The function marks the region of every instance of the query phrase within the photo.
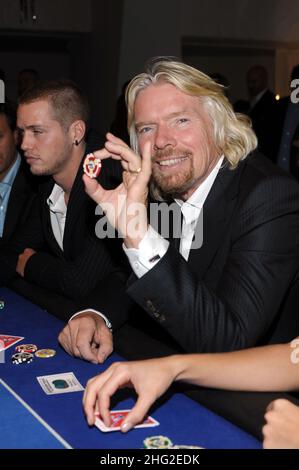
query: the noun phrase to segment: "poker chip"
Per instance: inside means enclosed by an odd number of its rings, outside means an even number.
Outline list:
[[[11,359],[13,364],[20,364],[27,363],[27,364],[32,362],[34,357],[33,354],[25,352],[19,352],[21,353],[17,353],[13,354]]]
[[[102,166],[101,161],[99,158],[95,157],[93,153],[89,153],[86,157],[83,164],[83,169],[85,174],[91,178],[95,178],[99,175]]]
[[[51,349],[41,349],[35,352],[35,356],[41,358],[49,358],[55,356],[56,352],[55,350]]]
[[[143,441],[144,445],[145,448],[150,449],[163,449],[172,448],[173,444],[171,440],[167,437],[165,436],[159,435],[157,436],[152,436],[147,438]]]
[[[31,354],[36,352],[38,348],[37,347],[36,345],[32,344],[23,344],[16,346],[15,350],[18,352],[22,352],[31,353]]]

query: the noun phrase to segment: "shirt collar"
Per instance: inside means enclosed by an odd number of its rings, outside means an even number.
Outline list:
[[[51,193],[47,199],[47,203],[49,207],[52,212],[65,214],[67,209],[67,207],[65,201],[64,194],[65,194],[63,190],[60,186],[55,183]]]

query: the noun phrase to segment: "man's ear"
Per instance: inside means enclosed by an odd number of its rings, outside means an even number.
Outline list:
[[[72,123],[71,126],[70,130],[73,142],[75,145],[79,145],[84,138],[86,130],[86,126],[85,122],[81,120],[77,120]]]

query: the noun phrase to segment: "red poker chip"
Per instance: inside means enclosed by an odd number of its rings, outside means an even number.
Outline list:
[[[32,344],[22,344],[17,346],[16,345],[15,350],[19,353],[28,353],[33,354],[38,349],[36,345]]]
[[[95,157],[93,153],[89,153],[86,157],[83,164],[83,169],[85,174],[91,178],[95,178],[100,174],[101,168],[102,166],[101,161],[99,158]]]

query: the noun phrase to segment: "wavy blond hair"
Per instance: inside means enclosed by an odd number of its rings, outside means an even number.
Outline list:
[[[220,149],[229,163],[231,168],[235,168],[239,161],[243,159],[257,147],[257,139],[252,129],[250,120],[247,116],[234,112],[231,105],[223,91],[223,86],[217,83],[205,74],[190,66],[168,57],[158,57],[150,60],[147,65],[145,73],[142,73],[133,78],[126,89],[126,100],[128,111],[128,130],[130,135],[131,145],[134,151],[138,153],[138,142],[135,124],[134,107],[137,96],[140,91],[153,84],[160,82],[171,84],[183,92],[192,96],[198,97],[209,114],[213,127],[215,145]]]

